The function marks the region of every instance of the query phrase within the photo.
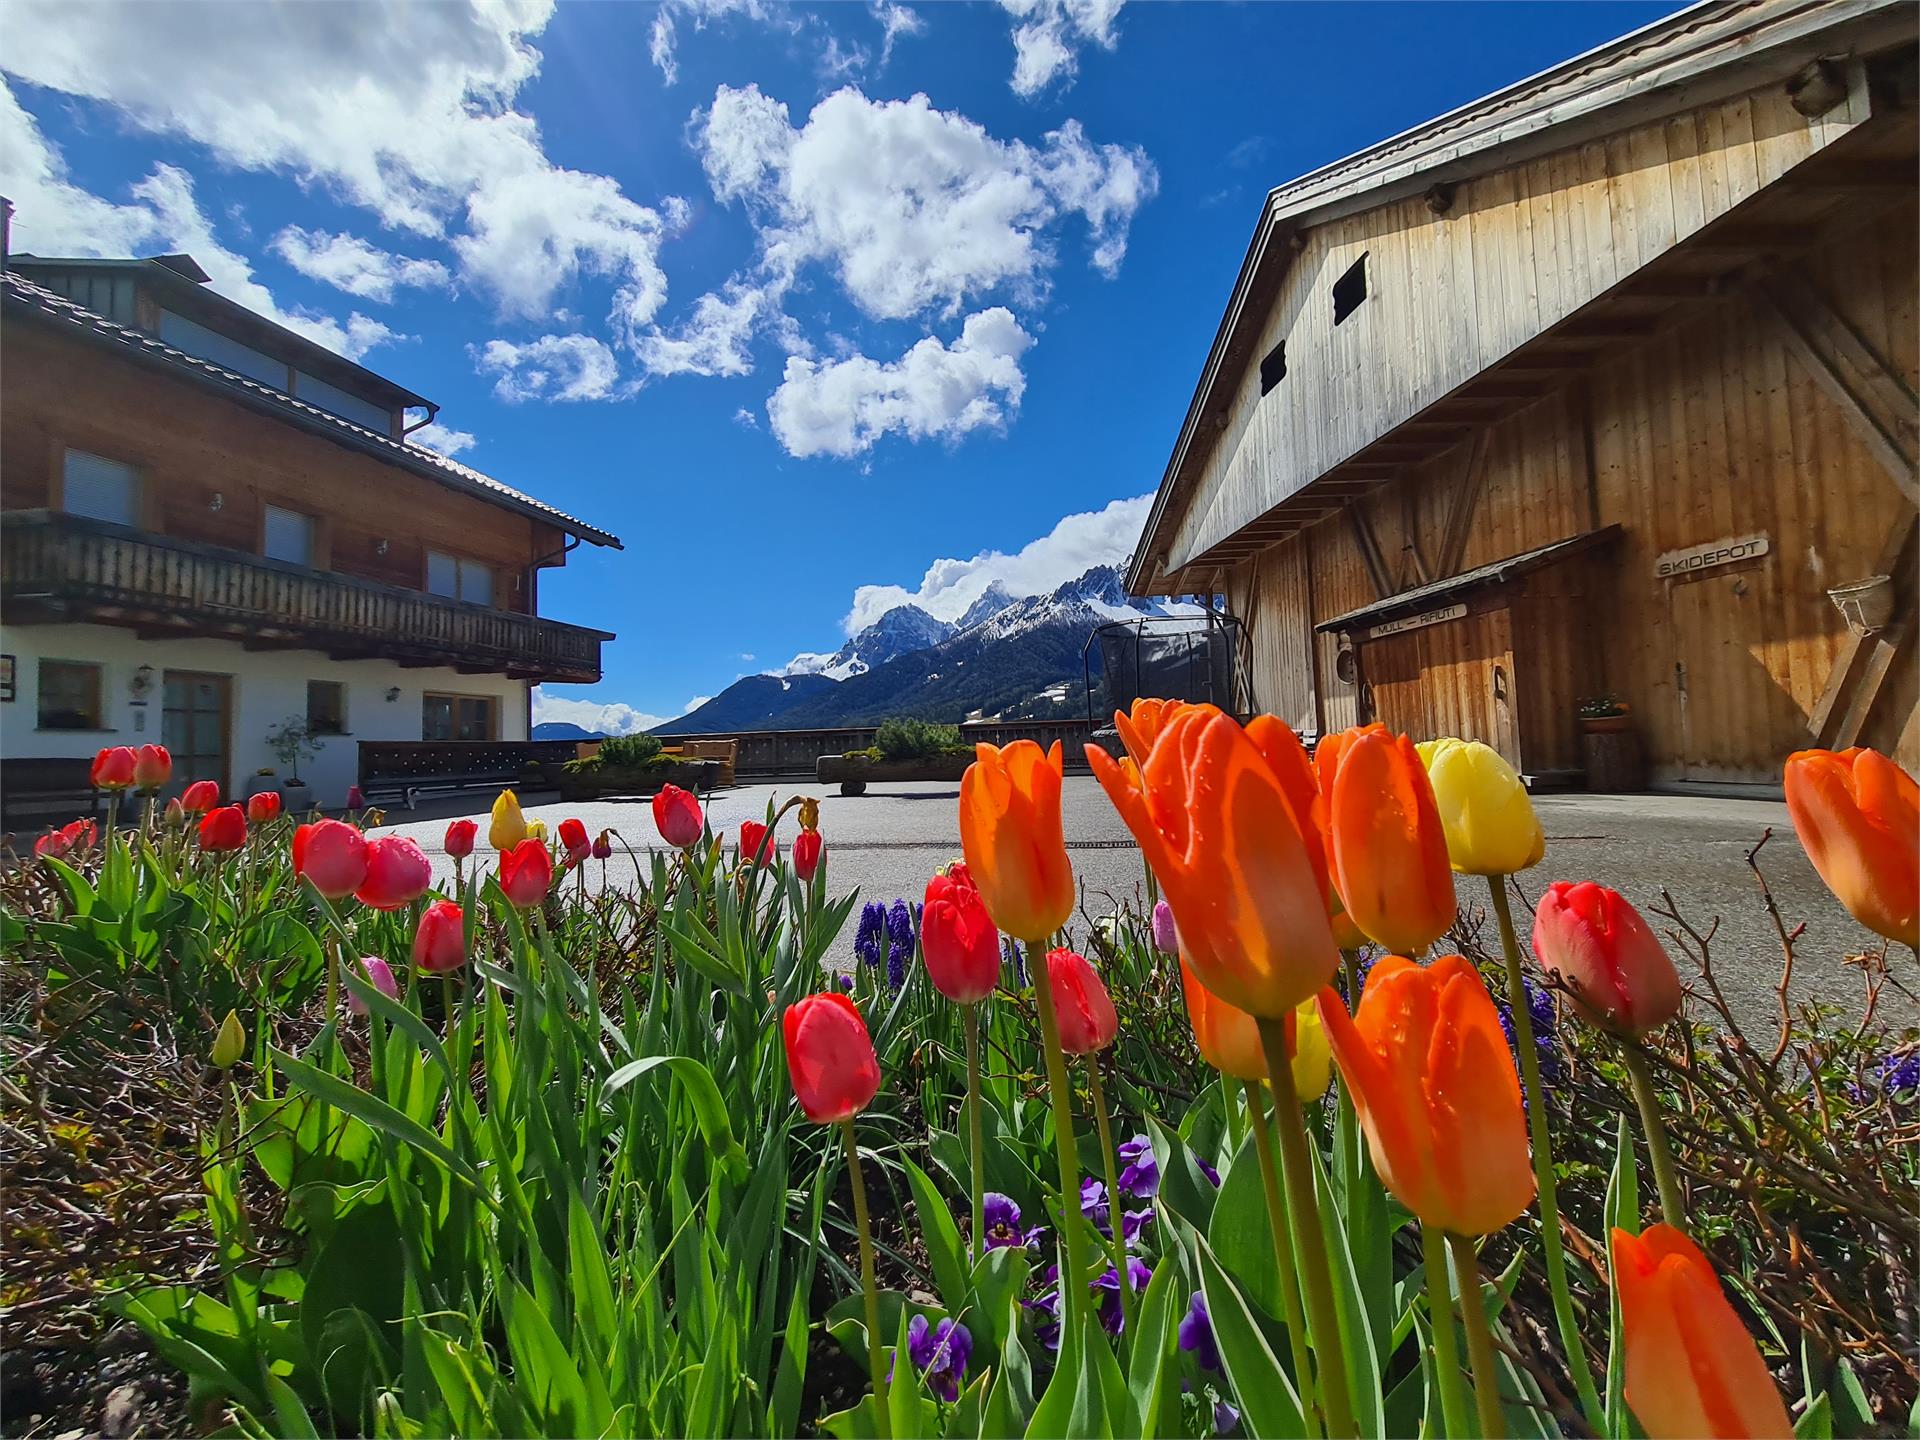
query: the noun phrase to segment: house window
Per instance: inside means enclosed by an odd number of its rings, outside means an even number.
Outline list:
[[[423,740],[487,741],[497,739],[497,703],[494,697],[427,693],[423,698]]]
[[[474,604],[491,606],[493,602],[493,577],[491,568],[481,562],[430,550],[427,557],[427,589],[429,593]]]
[[[43,730],[97,731],[104,728],[102,698],[102,667],[96,664],[61,660],[44,659],[39,662],[37,726]]]
[[[312,517],[300,512],[269,504],[265,508],[263,535],[263,554],[268,558],[307,567],[313,564],[315,522]]]
[[[69,514],[132,527],[138,524],[139,504],[138,472],[131,466],[75,449],[67,449],[64,457],[63,480],[64,510]]]
[[[1334,321],[1336,326],[1344,322],[1368,296],[1368,287],[1366,267],[1367,253],[1363,253],[1335,283],[1333,289]]]
[[[1285,354],[1285,341],[1276,344],[1263,360],[1260,369],[1260,392],[1263,397],[1277,386],[1287,373]]]
[[[318,735],[346,735],[345,690],[343,682],[310,680],[307,685],[306,719],[309,732]]]

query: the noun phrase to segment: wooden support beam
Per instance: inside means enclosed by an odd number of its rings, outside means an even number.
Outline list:
[[[1380,598],[1387,598],[1396,593],[1392,578],[1370,524],[1356,505],[1349,505],[1343,510],[1348,520],[1352,538]]]
[[[1409,589],[1417,585],[1429,583],[1435,576],[1420,548],[1416,496],[1413,486],[1407,485],[1400,488],[1402,507],[1403,552],[1407,562],[1407,569],[1403,570],[1401,588]]]
[[[1808,729],[1818,746],[1837,750],[1853,744],[1864,726],[1910,627],[1909,617],[1896,612],[1893,623],[1873,637],[1849,632],[1809,717]],[[1920,542],[1920,517],[1908,509],[1890,533],[1871,573],[1885,573],[1895,578],[1897,604],[1911,608],[1912,596],[1910,588],[1916,544]]]
[[[1486,447],[1486,437],[1484,431],[1475,435],[1467,457],[1465,473],[1449,509],[1438,563],[1438,575],[1449,576],[1459,572],[1470,534],[1470,528],[1484,482]]]
[[[1753,291],[1757,303],[1811,376],[1846,415],[1854,430],[1911,503],[1920,505],[1920,400],[1892,368],[1801,274],[1778,276]]]

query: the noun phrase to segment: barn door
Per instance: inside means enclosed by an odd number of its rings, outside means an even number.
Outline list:
[[[1766,612],[1770,581],[1766,571],[1753,567],[1727,567],[1666,585],[1673,649],[1673,720],[1681,780],[1778,783],[1783,755],[1774,736],[1794,734],[1804,728],[1804,718],[1787,687],[1775,681],[1767,659],[1769,652],[1785,649],[1785,638],[1770,634]]]
[[[1371,718],[1418,741],[1451,735],[1486,742],[1518,769],[1521,761],[1514,703],[1515,683],[1510,610],[1500,607],[1365,642],[1360,646],[1364,704]]]

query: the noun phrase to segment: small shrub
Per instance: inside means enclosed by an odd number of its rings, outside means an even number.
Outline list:
[[[874,746],[885,759],[894,760],[933,758],[958,747],[960,739],[957,726],[940,724],[913,718],[890,718],[878,727]]]
[[[605,766],[644,766],[656,758],[662,750],[662,741],[657,737],[646,733],[610,737],[602,742],[599,752],[599,758]]]

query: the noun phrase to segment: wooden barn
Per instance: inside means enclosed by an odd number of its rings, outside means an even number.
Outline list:
[[[1702,4],[1270,192],[1127,575],[1133,594],[1223,593],[1248,632],[1253,705],[1318,734],[1373,718],[1420,738],[1457,733],[1492,743],[1537,784],[1777,787],[1782,759],[1798,747],[1874,744],[1920,770],[1915,644],[1917,406],[1916,8],[1906,0],[1756,0]]]

